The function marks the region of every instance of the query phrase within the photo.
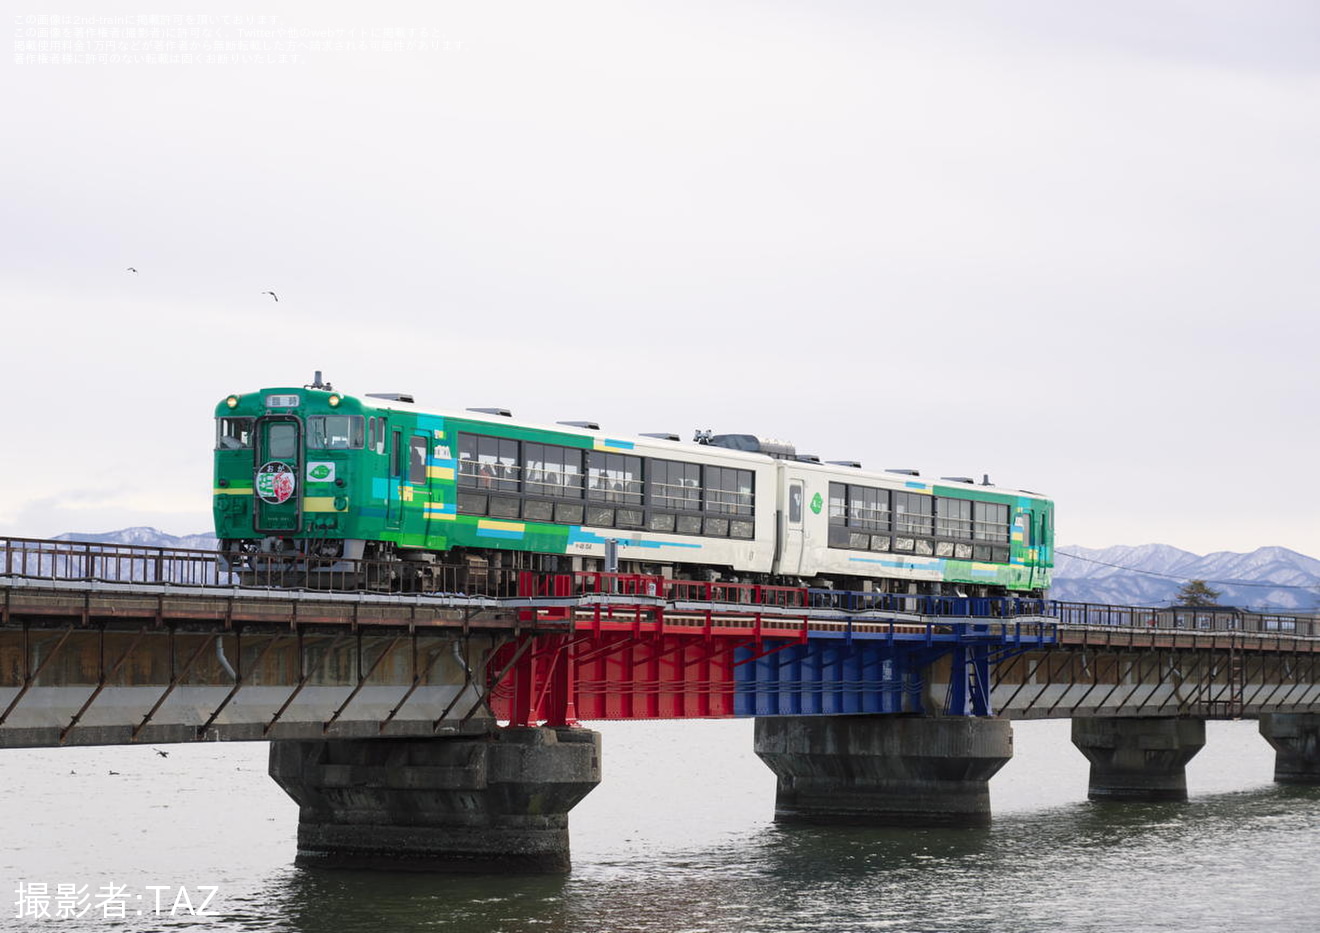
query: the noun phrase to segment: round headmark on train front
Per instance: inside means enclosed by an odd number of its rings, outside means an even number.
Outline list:
[[[291,498],[295,492],[296,480],[292,469],[288,464],[277,461],[269,461],[258,470],[255,479],[255,491],[263,501],[272,504],[282,504]]]

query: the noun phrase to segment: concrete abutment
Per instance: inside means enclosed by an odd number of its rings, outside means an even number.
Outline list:
[[[1092,800],[1143,801],[1186,800],[1188,796],[1185,766],[1205,744],[1205,721],[1200,719],[1157,717],[1096,717],[1072,719],[1072,742],[1091,762],[1088,795]]]
[[[1320,785],[1320,713],[1276,714],[1261,715],[1259,722],[1259,728],[1262,735],[1276,751],[1274,778],[1277,783],[1307,785]]]
[[[1012,757],[1012,729],[1007,720],[967,717],[838,716],[779,716],[756,718],[754,750],[778,777],[775,814],[776,821],[884,826],[983,826],[991,820],[988,780]]]
[[[300,806],[297,864],[306,867],[462,872],[566,872],[570,866],[567,812],[600,782],[600,733],[580,728],[509,728],[483,736],[272,741],[268,772]]]

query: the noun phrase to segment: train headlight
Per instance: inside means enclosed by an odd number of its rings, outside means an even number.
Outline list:
[[[231,395],[226,398],[226,404],[231,410],[237,407],[239,403],[239,397],[235,395]]]
[[[337,407],[340,403],[341,397],[336,394],[331,394],[328,398],[328,403],[330,407]]]

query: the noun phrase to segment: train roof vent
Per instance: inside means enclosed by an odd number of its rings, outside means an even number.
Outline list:
[[[975,481],[969,477],[955,477],[948,476],[944,477],[941,477],[941,480],[968,484],[974,484]]]
[[[557,424],[594,431],[599,431],[601,426],[597,423],[592,421],[570,421],[556,421]]]
[[[862,465],[859,461],[853,461],[833,460],[828,462],[829,464],[847,467],[857,469],[861,469]]]
[[[817,463],[817,464],[821,463],[819,456],[811,454],[797,454],[792,459],[801,462]]]
[[[367,393],[367,397],[385,400],[411,404],[415,401],[413,395],[405,393]]]
[[[762,438],[749,434],[720,434],[718,435],[709,435],[705,442],[712,446],[763,454],[780,459],[794,459],[796,455],[795,446],[790,443],[767,438]]]
[[[920,472],[918,470],[910,469],[903,469],[889,468],[884,472],[913,476],[919,476]]]
[[[492,415],[507,418],[511,418],[512,414],[510,410],[496,407],[472,407],[465,409],[471,412]]]
[[[640,435],[646,437],[665,440],[669,441],[680,442],[681,440],[680,436],[673,433],[665,432],[647,433],[645,432]]]

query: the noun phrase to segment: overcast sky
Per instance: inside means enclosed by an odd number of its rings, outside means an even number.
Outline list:
[[[7,402],[0,468],[0,534],[39,536],[149,524],[176,535],[210,530],[212,407],[228,393],[307,383],[317,368],[345,392],[409,391],[436,407],[500,405],[533,420],[596,419],[614,434],[701,428],[772,435],[825,458],[979,478],[1054,496],[1060,542],[1088,546],[1161,542],[1201,552],[1283,545],[1320,557],[1320,507],[1309,491],[1320,449],[1316,426],[1320,192],[1320,7],[1311,2],[609,2],[593,3],[38,4],[14,8],[0,157],[5,195],[0,220],[0,382]],[[158,46],[133,45],[138,15],[204,17],[156,24]],[[122,17],[41,35],[39,15]],[[144,60],[188,53],[194,64]]]

